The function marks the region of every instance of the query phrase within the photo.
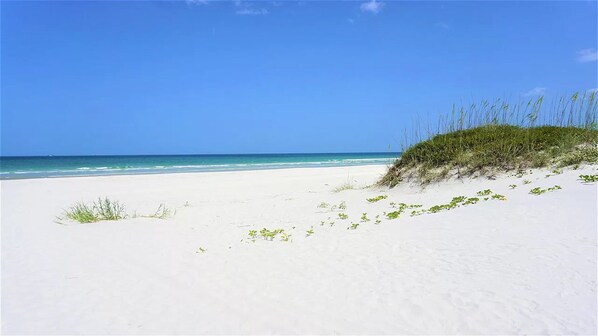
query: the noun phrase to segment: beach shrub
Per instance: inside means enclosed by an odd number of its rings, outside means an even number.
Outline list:
[[[547,112],[541,110],[544,102],[543,96],[526,104],[517,104],[513,106],[501,100],[479,104],[473,104],[468,108],[453,111],[450,115],[441,115],[437,127],[428,127],[433,131],[425,132],[415,130],[416,134],[405,143],[411,143],[389,169],[386,175],[380,180],[378,184],[393,187],[402,181],[414,180],[424,184],[454,176],[454,177],[492,175],[498,172],[552,166],[566,166],[583,163],[598,163],[598,137],[597,120],[598,101],[595,93],[581,95],[575,94],[568,99],[562,99]]]
[[[595,143],[587,146],[577,149],[565,154],[559,158],[559,167],[573,166],[578,165],[584,163],[594,163],[598,162],[598,148]]]

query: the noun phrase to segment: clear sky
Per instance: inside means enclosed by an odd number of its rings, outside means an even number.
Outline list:
[[[416,118],[426,118],[451,109],[451,105],[492,98],[522,99],[542,93],[549,97],[597,88],[597,5],[596,1],[446,2],[370,2],[359,1],[245,2],[188,1],[90,2],[26,1],[1,3],[1,142],[2,155],[41,155],[347,152],[398,150],[402,132]]]

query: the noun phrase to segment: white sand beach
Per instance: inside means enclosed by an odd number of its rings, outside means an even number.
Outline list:
[[[548,177],[548,170],[536,170],[530,175],[447,182],[425,188],[402,186],[392,189],[366,187],[374,183],[387,169],[382,166],[290,169],[234,172],[9,180],[1,182],[1,272],[2,334],[587,334],[597,334],[597,184],[583,184],[576,176],[596,173],[595,165]],[[91,201],[103,196],[125,203],[128,213],[148,214],[163,203],[177,212],[169,219],[139,218],[83,224],[73,222],[55,223],[55,217],[78,201]],[[507,201],[490,200],[437,213],[411,217],[407,211],[397,219],[388,220],[382,213],[394,211],[389,202],[419,204],[425,207],[449,202],[453,196],[472,196],[486,188],[507,197]],[[292,236],[289,241],[248,239],[248,230],[283,229]],[[338,219],[338,211],[317,207],[322,202],[336,205],[345,200],[347,220]],[[556,185],[563,189],[536,196],[528,193],[534,187],[548,188]],[[348,181],[356,186],[356,190],[332,191]],[[387,194],[388,198],[371,204],[366,198]],[[370,222],[359,221],[365,211]],[[360,224],[355,230],[347,230],[351,223]],[[381,223],[375,225],[375,216],[380,215]]]

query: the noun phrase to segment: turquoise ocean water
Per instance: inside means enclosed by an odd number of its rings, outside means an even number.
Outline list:
[[[124,156],[55,156],[33,157],[0,157],[0,179],[12,179],[58,177],[112,175],[200,172],[251,170],[291,168],[316,167],[354,166],[361,165],[382,165],[392,163],[401,153],[342,153],[320,154],[254,154],[232,155],[146,155]]]

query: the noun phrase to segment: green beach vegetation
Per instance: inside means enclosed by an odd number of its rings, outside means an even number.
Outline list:
[[[359,223],[351,223],[351,224],[348,228],[347,226],[347,230],[355,230],[359,227]]]
[[[405,132],[405,142],[403,153],[394,163],[378,184],[393,187],[403,181],[414,181],[424,184],[452,177],[481,176],[490,176],[497,173],[515,170],[520,172],[524,169],[546,167],[564,167],[598,162],[598,121],[597,117],[598,101],[596,92],[584,94],[575,94],[557,101],[546,111],[544,97],[513,105],[501,100],[491,102],[487,101],[458,109],[454,108],[451,114],[440,116],[437,125],[425,127],[420,125],[410,133]]]
[[[79,202],[63,211],[63,215],[56,218],[60,224],[63,220],[71,220],[80,223],[92,223],[102,221],[115,221],[128,218],[129,216],[126,212],[124,204],[106,197],[90,203]],[[153,214],[138,216],[149,218],[166,219],[174,215],[177,212],[161,204]],[[137,215],[133,215],[133,217],[138,217]]]
[[[141,216],[142,217],[164,219],[168,218],[172,216],[177,212],[167,207],[163,204],[160,204],[156,211],[153,214]]]
[[[479,191],[476,193],[478,197],[479,196],[488,196],[492,194],[492,191],[490,189],[486,189],[486,190]]]
[[[325,202],[320,202],[322,203],[318,204],[317,208],[324,209],[329,209],[330,212],[333,212],[339,210],[345,210],[346,208],[346,203],[345,201],[341,201],[338,205]]]
[[[98,198],[98,200],[93,202],[90,204],[79,202],[69,208],[63,212],[63,216],[58,218],[59,220],[66,219],[72,220],[81,223],[91,223],[106,220],[114,221],[126,218],[127,216],[124,205],[118,201],[113,201],[108,198]]]
[[[333,190],[333,192],[337,193],[343,191],[347,190],[351,190],[355,189],[355,185],[351,182],[347,181],[349,182],[344,183]]]
[[[384,195],[380,195],[372,198],[368,198],[367,201],[370,203],[374,203],[379,201],[382,200],[386,199],[389,196]]]
[[[579,175],[579,177],[584,183],[588,183],[597,182],[598,180],[598,174],[594,175]]]
[[[262,228],[259,232],[256,230],[249,230],[247,236],[250,241],[255,242],[258,237],[260,237],[264,240],[269,241],[273,241],[276,237],[280,237],[280,241],[289,242],[292,235],[288,233],[283,229],[277,229],[271,230],[266,228]],[[313,227],[307,232],[311,231],[311,234],[313,234]]]
[[[418,204],[413,204],[399,203],[398,206],[398,210],[391,212],[390,212],[386,214],[387,219],[396,219],[407,209],[413,209],[422,207],[422,205]]]
[[[539,187],[534,188],[530,190],[529,194],[538,195],[540,195],[544,193],[558,190],[562,189],[562,187],[558,185],[555,185],[555,186],[545,189],[543,189]]]
[[[445,204],[434,205],[426,209],[415,210],[411,212],[411,216],[417,216],[428,213],[428,214],[442,212],[440,211],[451,210],[463,206],[473,205],[478,203],[481,199],[477,197],[456,196],[451,199],[451,201]],[[505,201],[508,199],[503,195],[498,194],[494,194],[489,190],[478,191],[477,196],[488,196],[492,194],[492,197],[488,197],[482,198],[486,201],[490,199],[497,200]]]

